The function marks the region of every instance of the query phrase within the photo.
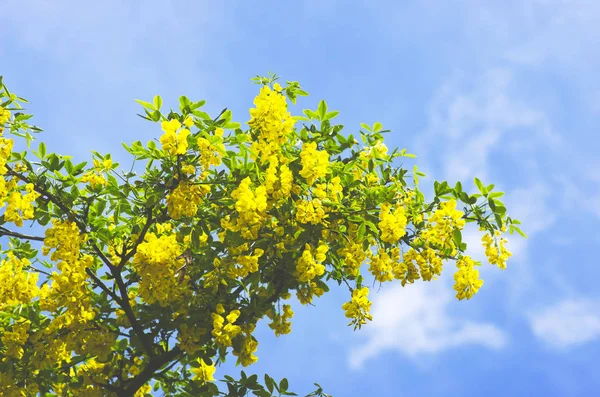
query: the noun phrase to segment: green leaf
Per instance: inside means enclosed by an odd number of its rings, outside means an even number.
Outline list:
[[[511,235],[513,230],[517,232],[519,234],[524,238],[527,238],[527,236],[519,227],[511,225],[510,228],[510,233]]]
[[[287,378],[284,378],[280,381],[279,386],[280,391],[284,392],[287,391],[288,386],[288,382]]]
[[[237,129],[241,127],[241,123],[237,122],[227,122],[221,127],[225,129],[229,129],[233,130]]]
[[[334,118],[338,116],[340,112],[338,111],[331,111],[333,112],[329,112],[325,115],[324,120],[329,120]]]
[[[360,126],[364,129],[370,132],[373,132],[371,127],[364,123],[360,123]]]
[[[136,102],[141,105],[145,108],[152,110],[156,110],[153,104],[152,104],[148,102],[137,99],[135,99]]]
[[[488,202],[490,209],[494,212],[496,212],[496,205],[493,199],[492,198],[488,198]]]
[[[377,132],[381,131],[383,127],[381,123],[379,122],[375,122],[372,129],[373,132]]]
[[[156,110],[159,110],[161,108],[162,104],[162,99],[159,95],[155,95],[153,101],[154,105]]]
[[[321,121],[325,120],[325,118],[327,111],[327,105],[325,101],[323,100],[322,99],[319,103],[317,113],[318,111],[319,119]]]
[[[462,185],[460,181],[458,181],[455,186],[454,190],[458,196],[459,195],[462,191]]]
[[[462,243],[462,235],[461,231],[457,228],[454,228],[453,233],[453,238],[456,246],[459,247]]]
[[[271,377],[266,374],[265,374],[264,378],[265,384],[270,393],[272,393],[274,389],[275,382]]]
[[[477,187],[481,193],[485,196],[487,196],[487,191],[485,187],[484,187],[482,183],[478,178],[474,178],[474,182]]]
[[[44,158],[46,154],[46,144],[45,146],[44,142],[40,142],[38,150],[40,157],[40,158]]]

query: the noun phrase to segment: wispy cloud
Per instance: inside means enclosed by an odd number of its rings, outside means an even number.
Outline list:
[[[522,99],[516,91],[513,73],[506,69],[492,68],[475,79],[464,76],[457,76],[442,86],[432,99],[429,109],[429,120],[427,130],[418,140],[418,151],[442,177],[452,182],[470,180],[476,176],[485,181],[489,179],[490,168],[494,164],[490,158],[493,154],[502,154],[508,156],[536,147],[538,151],[557,148],[561,141],[559,135],[553,132],[545,113]]]
[[[561,350],[591,342],[600,339],[600,301],[589,299],[580,299],[576,300],[565,300],[543,310],[541,312],[530,315],[530,323],[532,331],[538,338],[551,347]]]
[[[361,335],[367,340],[350,351],[349,362],[350,366],[355,369],[362,367],[367,360],[374,358],[384,351],[395,350],[408,357],[412,358],[425,354],[433,354],[464,345],[476,345],[495,350],[503,348],[507,342],[507,335],[493,324],[477,322],[452,317],[448,312],[448,305],[454,298],[451,290],[441,281],[430,283],[419,282],[404,288],[397,284],[383,290],[373,297],[372,315],[375,319],[362,330]]]

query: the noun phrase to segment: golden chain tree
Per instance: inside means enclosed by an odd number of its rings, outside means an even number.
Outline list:
[[[461,231],[468,221],[479,225],[488,261],[503,269],[509,256],[503,235],[508,229],[523,234],[500,200],[501,193],[475,179],[479,194],[464,193],[460,183],[435,182],[435,197],[428,203],[418,187],[420,173],[415,166],[411,173],[394,163],[401,157],[415,157],[404,150],[388,153],[381,124],[361,125],[362,145],[352,136],[341,135],[342,127],[331,122],[338,114],[321,101],[316,111],[304,110],[304,116],[292,117],[286,103],[306,94],[296,82],[278,85],[276,75],[252,79],[261,86],[245,131],[226,109],[214,118],[201,110],[205,102],[180,97],[180,111],[161,112],[162,99],[157,95],[152,103],[141,101],[146,119],[159,124],[162,131],[159,141],[124,145],[142,171],[123,170],[106,155],[95,152],[92,164],[74,164],[69,157],[47,152],[43,142],[31,154],[15,152],[12,136],[23,138],[28,146],[40,129],[27,123],[31,116],[20,111],[22,100],[0,83],[0,203],[0,235],[6,237],[0,267],[0,389],[5,396],[146,396],[156,389],[169,396],[201,396],[290,395],[286,378],[277,383],[268,375],[260,385],[256,375],[224,379],[228,392],[220,391],[214,381],[215,368],[231,353],[244,368],[257,361],[258,342],[253,334],[257,322],[264,317],[277,336],[291,332],[292,309],[286,302],[293,293],[302,304],[311,304],[334,284],[349,288],[349,300],[342,308],[356,330],[371,319],[368,287],[364,285],[361,271],[369,271],[379,283],[397,280],[403,285],[436,279],[447,261],[455,262],[455,287],[457,299],[470,299],[482,285],[475,261],[466,255]],[[21,232],[24,223],[31,224],[35,232]],[[320,387],[310,395],[325,395]]]

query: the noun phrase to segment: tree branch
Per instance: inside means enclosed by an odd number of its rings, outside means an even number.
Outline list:
[[[134,396],[135,392],[152,378],[155,372],[163,367],[164,365],[169,363],[183,352],[178,347],[174,347],[173,349],[151,359],[147,366],[136,376],[128,380],[127,386],[116,392],[118,397],[130,397]]]
[[[29,240],[40,241],[44,241],[45,237],[32,236],[23,234],[9,230],[3,227],[0,227],[0,237],[4,236],[8,236],[13,237]]]

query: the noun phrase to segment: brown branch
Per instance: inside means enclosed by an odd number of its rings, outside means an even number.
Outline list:
[[[121,267],[125,264],[134,256],[137,251],[138,246],[143,242],[148,231],[151,226],[157,219],[152,220],[152,210],[148,209],[147,215],[146,222],[135,243],[130,252],[129,252],[123,256],[118,266]]]
[[[152,343],[148,339],[148,335],[146,334],[136,318],[130,303],[127,289],[119,269],[113,267],[111,271],[121,295],[121,307],[124,311],[134,331],[139,337],[146,352],[150,357],[154,356],[154,353],[152,349]]]
[[[29,240],[40,241],[44,241],[45,237],[32,236],[23,234],[9,230],[3,227],[0,227],[0,237],[5,236],[14,237]]]
[[[134,396],[136,391],[151,379],[157,370],[161,369],[164,365],[169,363],[183,352],[178,347],[174,347],[173,349],[151,359],[147,366],[136,376],[130,379],[126,386],[116,393],[118,397],[130,397]]]
[[[95,284],[105,292],[119,304],[119,306],[123,306],[122,305],[121,299],[110,290],[91,270],[90,268],[86,268],[85,270],[88,275],[92,278]]]

